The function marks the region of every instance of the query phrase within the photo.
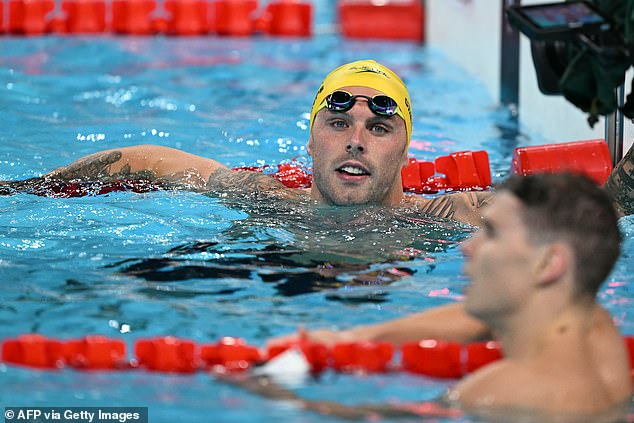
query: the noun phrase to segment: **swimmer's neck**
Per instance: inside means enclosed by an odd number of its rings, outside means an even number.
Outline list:
[[[311,199],[318,203],[333,206],[374,206],[397,207],[406,206],[409,202],[405,199],[406,197],[402,191],[396,191],[392,190],[382,201],[378,202],[355,203],[347,204],[334,204],[329,202],[323,195],[317,187],[313,186],[312,187],[304,188],[301,190],[308,193]]]

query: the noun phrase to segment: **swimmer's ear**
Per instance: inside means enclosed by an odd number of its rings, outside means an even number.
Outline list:
[[[549,285],[560,280],[568,271],[572,270],[573,260],[572,251],[568,245],[562,242],[555,242],[546,245],[539,250],[536,265],[536,271],[541,285]]]
[[[403,156],[402,163],[402,168],[407,167],[409,164],[409,160],[408,149],[406,148]]]
[[[312,145],[313,139],[312,134],[311,134],[308,141],[306,149],[307,153],[312,156]]]

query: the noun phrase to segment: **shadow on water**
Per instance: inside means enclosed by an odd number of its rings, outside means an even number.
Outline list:
[[[382,207],[325,207],[306,202],[295,203],[252,195],[244,198],[222,198],[225,207],[245,211],[247,218],[233,221],[233,225],[213,240],[201,240],[182,244],[170,249],[158,257],[143,257],[127,259],[107,266],[121,274],[154,283],[188,282],[187,288],[179,284],[179,289],[163,292],[150,288],[140,288],[138,292],[148,296],[192,297],[202,295],[223,295],[248,289],[249,285],[201,292],[195,289],[197,281],[229,280],[273,284],[278,295],[288,297],[352,286],[384,286],[416,273],[423,265],[428,272],[434,268],[435,255],[455,246],[470,233],[471,229],[453,222],[417,215],[408,210]],[[345,302],[387,302],[385,293],[366,294],[361,298],[338,295],[335,291],[326,295],[329,300]]]

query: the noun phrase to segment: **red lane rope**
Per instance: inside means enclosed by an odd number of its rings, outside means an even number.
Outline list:
[[[16,35],[65,34],[101,34],[106,33],[140,35],[168,34],[174,36],[182,36],[214,34],[220,36],[247,36],[258,34],[277,36],[308,37],[312,35],[313,6],[309,0],[271,0],[262,11],[258,0],[58,0],[8,0],[6,27],[3,16],[5,3],[0,1],[0,33],[5,32]],[[424,42],[424,6],[420,0],[402,0],[377,3],[371,0],[338,0],[336,5],[341,35],[349,38],[406,40]]]
[[[107,33],[141,35],[165,34],[179,36],[203,35],[213,33],[222,36],[246,36],[258,33],[276,36],[309,37],[312,32],[312,5],[309,1],[295,0],[272,0],[263,11],[259,11],[258,0],[166,0],[162,2],[155,0],[61,0],[58,8],[55,0],[9,0],[6,29],[3,25],[3,7],[0,7],[0,33],[5,32],[18,35],[38,35],[50,33],[65,34],[102,34]]]
[[[330,347],[323,344],[303,340],[276,345],[263,350],[248,344],[241,338],[225,337],[215,343],[198,344],[191,340],[172,337],[159,337],[135,340],[134,345],[134,359],[127,358],[126,343],[122,340],[96,335],[77,339],[61,340],[36,334],[27,334],[2,341],[1,358],[4,363],[38,369],[58,369],[67,367],[79,370],[103,370],[144,369],[152,372],[189,373],[219,367],[226,371],[242,371],[267,362],[290,348],[297,348],[302,351],[314,374],[329,369],[339,372],[354,372],[375,373],[402,371],[441,378],[459,378],[503,357],[498,342],[487,341],[464,344],[430,339],[404,344],[399,350],[388,342],[352,342],[338,343]],[[623,338],[628,350],[631,363],[634,363],[634,337],[627,336]],[[400,363],[395,361],[396,351],[400,351]]]
[[[407,166],[401,170],[403,191],[421,194],[448,191],[483,190],[490,187],[492,180],[488,154],[484,151],[461,151],[438,157],[433,162],[410,158]],[[519,147],[514,150],[511,172],[520,175],[529,175],[541,172],[571,171],[584,174],[600,185],[606,181],[612,169],[610,154],[606,143],[601,139],[595,140],[527,147]],[[75,182],[50,180],[33,187],[25,191],[37,195],[63,198],[90,195],[100,195],[120,191],[146,192],[170,188],[158,181],[138,180],[120,180],[105,182]],[[312,183],[311,169],[294,161],[272,166],[247,166],[234,168],[235,171],[253,171],[266,173],[275,178],[289,188],[309,188]]]

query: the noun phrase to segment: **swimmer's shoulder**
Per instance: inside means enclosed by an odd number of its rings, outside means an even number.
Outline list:
[[[479,226],[481,219],[481,215],[482,209],[492,202],[494,191],[470,191],[468,192],[459,192],[443,194],[430,198],[413,194],[404,196],[403,202],[403,206],[410,208],[421,214],[446,219],[451,219],[475,226]]]
[[[588,342],[591,348],[591,358],[598,371],[603,384],[609,392],[609,395],[616,400],[620,398],[630,398],[633,393],[632,381],[630,371],[629,355],[624,340],[615,325],[612,317],[606,310],[596,303],[594,307],[592,328],[590,332]]]
[[[596,398],[596,389],[589,385],[576,383],[580,378],[570,374],[562,376],[549,365],[545,365],[540,361],[533,361],[505,359],[489,365],[465,379],[453,388],[448,395],[453,401],[458,403],[467,413],[479,415],[502,414],[512,411],[536,415],[571,414],[577,415],[580,413],[593,414],[608,408],[604,398]]]

